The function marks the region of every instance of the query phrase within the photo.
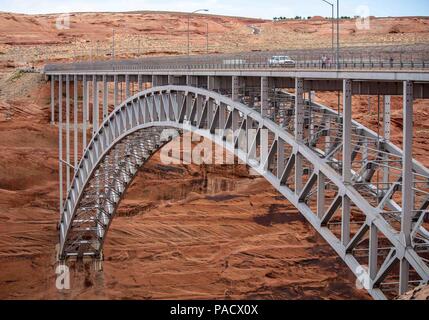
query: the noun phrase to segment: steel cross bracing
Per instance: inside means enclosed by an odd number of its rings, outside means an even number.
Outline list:
[[[373,297],[379,299],[394,296],[429,280],[429,236],[427,218],[429,203],[429,171],[420,164],[405,157],[400,150],[383,137],[351,120],[351,110],[347,110],[351,100],[350,82],[344,80],[344,113],[339,114],[333,110],[304,98],[303,79],[297,79],[294,96],[283,90],[267,93],[260,103],[266,105],[247,107],[249,97],[233,91],[230,98],[215,92],[189,86],[169,86],[154,87],[129,98],[117,107],[101,124],[86,147],[81,161],[77,166],[64,203],[60,227],[60,258],[92,256],[100,259],[107,232],[121,200],[134,177],[151,155],[171,139],[171,135],[165,136],[164,129],[176,129],[180,132],[192,131],[224,147],[265,177],[277,190],[297,208],[340,256]],[[409,170],[408,189],[404,190],[404,170]],[[404,204],[412,208],[405,214],[402,208]]]

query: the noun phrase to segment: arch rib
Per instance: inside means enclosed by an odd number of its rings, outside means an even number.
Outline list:
[[[363,163],[361,172],[352,167],[352,183],[344,183],[340,172],[341,164],[335,156],[342,144],[334,144],[329,152],[318,146],[317,140],[327,135],[318,133],[311,134],[316,129],[325,130],[321,123],[331,117],[340,129],[335,113],[326,107],[312,103],[312,107],[322,122],[304,125],[303,139],[296,140],[293,132],[242,104],[212,91],[186,86],[164,86],[151,88],[129,98],[117,107],[101,125],[88,145],[79,164],[64,205],[60,226],[60,259],[74,256],[100,256],[108,230],[121,200],[131,182],[139,170],[151,156],[172,138],[171,134],[165,135],[165,129],[175,129],[180,132],[191,131],[220,145],[258,172],[298,209],[331,246],[360,280],[366,279],[368,292],[375,298],[382,299],[386,297],[383,292],[380,279],[398,276],[389,274],[392,270],[391,265],[396,260],[405,259],[423,281],[429,281],[429,268],[425,259],[416,249],[417,244],[429,242],[420,218],[413,223],[413,245],[409,246],[383,213],[385,209],[370,202],[375,196],[394,208],[398,207],[393,198],[374,190],[371,179],[365,180],[377,160],[369,161],[363,156],[362,139],[378,139],[374,133],[356,122],[352,123],[352,133],[358,135],[362,133],[352,155],[352,162],[358,159]],[[333,229],[336,212],[341,208],[337,200],[346,197],[353,205],[354,210],[361,213],[361,223],[349,244],[341,243],[342,234]],[[386,259],[388,267],[367,271],[367,266],[356,253],[362,245],[367,258],[375,256],[371,250],[382,250],[369,243],[369,235],[365,235],[370,229],[379,231],[390,250],[389,254],[377,252]],[[303,173],[301,178],[304,183],[300,193],[295,190],[293,174],[298,174],[295,165],[299,156]],[[418,163],[413,162],[413,172],[429,181],[429,171]],[[386,142],[384,152],[399,159],[402,155],[398,148]],[[261,143],[261,130],[266,130],[266,136],[272,139],[271,143]],[[249,140],[252,130],[257,130],[252,143],[240,143],[240,139]],[[228,139],[228,130],[240,129],[239,133],[232,134],[232,139]],[[343,230],[353,230],[350,225]],[[307,112],[300,110],[305,118]],[[325,207],[331,201],[331,207]]]

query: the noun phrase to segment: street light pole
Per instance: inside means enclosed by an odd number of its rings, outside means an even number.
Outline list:
[[[207,12],[210,10],[206,9],[198,9],[188,14],[188,29],[187,34],[188,50],[187,48],[188,54],[188,58],[190,55],[190,23],[191,15],[198,12]]]
[[[339,62],[340,54],[340,17],[339,0],[337,0],[337,51],[336,55],[337,65],[337,69],[340,69],[340,60]]]
[[[113,28],[112,39],[112,59],[115,60],[115,31]]]
[[[206,42],[207,54],[209,54],[209,23],[207,22],[206,37]]]
[[[334,18],[335,20],[334,13],[334,4],[326,0],[322,0],[326,3],[331,6],[332,16],[331,21],[332,19],[332,59],[334,59],[335,51],[335,39],[334,32],[335,34]]]

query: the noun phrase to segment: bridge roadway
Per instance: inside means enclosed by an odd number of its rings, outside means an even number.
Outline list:
[[[59,259],[90,257],[102,260],[102,249],[111,222],[128,186],[147,160],[175,135],[190,131],[212,140],[231,152],[262,175],[306,217],[309,222],[333,248],[375,299],[391,298],[429,281],[429,170],[412,158],[413,126],[413,99],[429,99],[429,74],[423,70],[395,70],[391,68],[326,70],[318,68],[293,69],[239,64],[237,68],[191,64],[189,59],[182,58],[182,65],[175,59],[133,61],[46,65],[44,72],[51,81],[51,122],[57,121],[59,130],[60,244]],[[381,134],[352,120],[352,96],[361,94],[378,95],[382,104],[378,117],[382,120]],[[390,142],[391,96],[403,96],[403,129],[404,151]],[[342,104],[338,111],[314,102],[314,92],[342,92]],[[178,133],[164,135],[173,129]]]

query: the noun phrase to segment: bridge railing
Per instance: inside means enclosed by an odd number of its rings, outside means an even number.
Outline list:
[[[386,52],[342,52],[339,60],[337,62],[331,51],[325,52],[321,51],[304,53],[305,51],[288,55],[287,52],[258,52],[235,54],[221,54],[200,56],[155,57],[139,59],[100,61],[80,62],[64,64],[49,64],[45,66],[44,72],[61,71],[83,71],[87,70],[96,71],[158,70],[173,70],[190,69],[194,70],[209,69],[319,69],[341,69],[372,70],[429,70],[429,51],[404,52],[399,50]],[[291,61],[287,63],[276,63],[270,59],[274,56],[283,56],[289,56]]]

